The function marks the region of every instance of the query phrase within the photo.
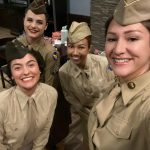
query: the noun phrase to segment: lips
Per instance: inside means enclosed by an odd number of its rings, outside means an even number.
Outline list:
[[[25,77],[20,80],[26,81],[29,81],[33,79],[33,77]]]
[[[128,62],[132,59],[130,58],[113,58],[113,60],[112,58],[113,62],[117,63],[121,63]]]

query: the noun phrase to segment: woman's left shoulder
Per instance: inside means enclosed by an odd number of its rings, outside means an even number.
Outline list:
[[[42,90],[47,93],[47,92],[50,93],[57,94],[57,92],[55,88],[49,85],[44,83],[41,83],[39,84],[41,89]]]

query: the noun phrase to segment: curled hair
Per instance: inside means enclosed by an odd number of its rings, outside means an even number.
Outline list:
[[[39,52],[32,49],[30,50],[29,51],[27,54],[31,54],[36,60],[38,64],[38,65],[41,72],[41,76],[44,72],[45,64],[45,62],[43,58]],[[11,62],[12,61],[8,62],[7,67],[7,74],[10,79],[12,77],[11,68]]]

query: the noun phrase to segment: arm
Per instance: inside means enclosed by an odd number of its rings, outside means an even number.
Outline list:
[[[2,112],[0,112],[0,149],[3,150],[8,150],[9,149],[8,146],[3,143],[4,139],[4,130],[3,125],[4,127],[3,122],[4,124]]]
[[[78,100],[78,99],[69,89],[70,87],[68,85],[69,79],[67,73],[63,72],[64,71],[59,71],[59,75],[60,81],[64,95],[66,99],[78,113],[83,107]]]
[[[52,103],[50,107],[51,108],[45,108],[50,110],[49,111],[47,122],[45,125],[45,126],[39,135],[33,142],[33,146],[32,150],[44,150],[45,147],[48,141],[50,130],[51,125],[53,120],[55,110],[57,101],[57,92],[55,91],[53,91],[53,95],[52,93],[50,98],[48,95],[48,99],[49,97],[52,101]]]
[[[54,76],[57,71],[58,71],[60,63],[60,56],[58,51],[54,50],[49,53],[47,55],[45,59],[45,83],[51,85],[53,84]]]

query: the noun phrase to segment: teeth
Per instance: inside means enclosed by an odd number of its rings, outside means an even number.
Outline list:
[[[127,62],[129,61],[129,59],[113,59],[115,63],[116,62],[120,63]]]
[[[80,58],[78,57],[71,57],[75,60],[78,60]]]
[[[28,81],[32,79],[32,77],[28,77],[21,80],[25,81]]]

